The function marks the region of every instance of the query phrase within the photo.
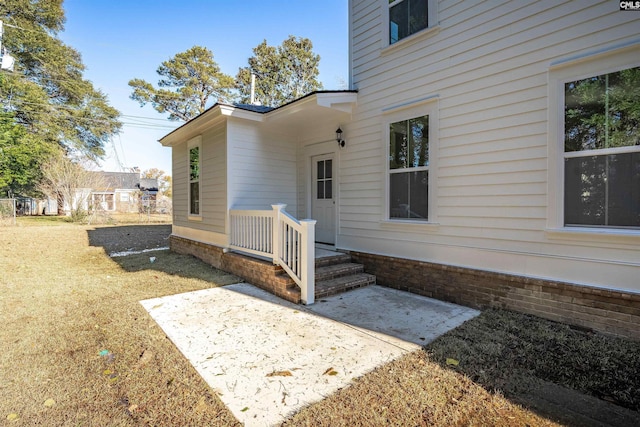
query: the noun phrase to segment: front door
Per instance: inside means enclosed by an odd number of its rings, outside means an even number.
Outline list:
[[[317,221],[315,229],[315,233],[316,241],[329,244],[335,244],[335,225],[336,221],[335,208],[334,164],[333,154],[326,154],[312,157],[312,218]]]

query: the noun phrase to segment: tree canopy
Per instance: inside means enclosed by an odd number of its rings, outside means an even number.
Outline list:
[[[169,113],[169,119],[187,121],[201,113],[213,102],[228,102],[231,98],[231,91],[234,85],[233,78],[221,72],[219,65],[215,62],[213,54],[209,49],[199,46],[194,46],[186,51],[177,54],[172,58],[162,63],[156,71],[161,78],[158,82],[157,88],[144,80],[136,78],[129,81],[129,85],[133,88],[131,98],[139,102],[142,107],[149,102],[159,113]]]
[[[312,52],[313,45],[310,39],[300,37],[290,36],[279,46],[269,46],[265,40],[253,49],[254,55],[248,59],[248,67],[240,68],[236,78],[236,88],[239,93],[239,102],[246,103],[250,102],[251,82],[251,74],[256,74],[255,98],[263,105],[276,107],[301,97],[313,91],[322,89],[322,84],[318,81],[320,56]]]
[[[37,179],[37,166],[45,161],[42,154],[59,150],[66,154],[80,155],[93,160],[103,157],[105,153],[104,146],[111,136],[119,132],[121,125],[118,111],[109,105],[106,95],[94,87],[92,83],[83,77],[84,67],[79,52],[63,43],[56,34],[64,28],[65,18],[61,0],[3,0],[0,4],[0,18],[3,22],[4,32],[1,44],[16,60],[13,72],[0,71],[0,107],[4,113],[1,127],[16,137],[3,139],[5,146],[11,142],[13,150],[22,150],[14,144],[21,144],[27,140],[43,149],[23,153],[24,164],[29,164],[22,174],[16,169],[12,170],[16,178],[1,188],[2,193],[8,189],[16,190],[19,182],[22,191],[34,190]],[[4,147],[3,153],[10,148]],[[4,157],[3,165],[8,161]]]

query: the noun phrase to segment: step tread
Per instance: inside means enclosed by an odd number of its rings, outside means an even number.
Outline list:
[[[365,273],[360,273],[347,276],[343,276],[316,282],[316,287],[315,292],[316,298],[319,297],[333,295],[348,290],[360,287],[371,285],[376,283],[376,277],[373,275]]]
[[[316,281],[320,281],[338,277],[361,273],[364,271],[364,266],[361,264],[353,263],[345,263],[328,265],[324,266],[316,267],[315,273]]]
[[[349,254],[341,253],[336,252],[335,255],[321,257],[315,259],[315,266],[318,267],[334,264],[339,264],[351,261],[351,257]]]

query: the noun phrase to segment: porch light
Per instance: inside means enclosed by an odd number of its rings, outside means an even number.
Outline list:
[[[341,148],[345,146],[345,140],[342,139],[342,134],[343,132],[340,127],[335,131],[336,133],[336,140],[338,144]]]

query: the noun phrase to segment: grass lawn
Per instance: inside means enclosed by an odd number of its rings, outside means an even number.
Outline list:
[[[162,224],[125,225],[121,219],[116,226],[73,225],[58,219],[24,218],[15,227],[0,227],[0,425],[192,425],[238,425],[237,421],[143,309],[139,300],[236,283],[238,278],[215,269],[191,257],[174,254],[165,250],[110,259],[107,253],[167,246],[170,226]],[[555,425],[551,418],[584,426],[595,420],[590,407],[608,415],[609,424],[638,420],[640,349],[639,343],[602,337],[531,317],[496,311],[489,311],[435,341],[426,348],[378,368],[326,399],[303,410],[284,424],[312,426],[359,425]],[[563,396],[586,403],[563,412]]]

